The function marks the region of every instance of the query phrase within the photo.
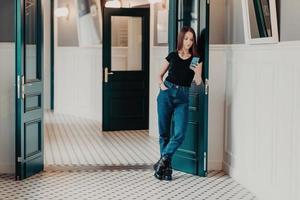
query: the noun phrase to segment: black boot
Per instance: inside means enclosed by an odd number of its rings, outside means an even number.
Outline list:
[[[171,173],[172,175],[171,163],[169,158],[163,156],[160,160],[159,160],[157,165],[154,165],[155,171],[154,175],[157,179],[161,180],[171,180],[172,178],[170,179]],[[166,171],[168,169],[167,173],[166,175]],[[170,170],[171,168],[171,172],[170,174]]]
[[[160,159],[153,167],[155,171],[154,175],[157,179],[162,180],[163,176],[164,166],[163,158],[165,157],[161,157]]]
[[[158,165],[162,157],[153,165],[154,172],[155,171],[156,171]]]
[[[169,159],[169,162],[168,162],[163,174],[163,180],[171,181],[172,179],[172,169],[171,162]]]

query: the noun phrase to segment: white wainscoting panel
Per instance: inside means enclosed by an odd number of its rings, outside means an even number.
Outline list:
[[[102,121],[102,48],[98,48],[94,47],[90,48],[68,47],[57,47],[55,51],[55,112],[74,115],[74,116],[78,116],[96,120],[100,122]]]
[[[14,173],[15,151],[15,64],[14,43],[0,43],[0,105],[0,173]]]
[[[282,43],[275,45],[255,45],[251,46],[241,45],[228,46],[226,52],[227,61],[226,88],[226,106],[225,137],[224,168],[228,171],[231,176],[253,192],[262,200],[280,200],[285,199],[292,200],[296,200],[300,199],[300,150],[299,146],[300,140],[300,75],[300,67],[299,63],[300,47],[300,42],[295,42],[291,43]]]

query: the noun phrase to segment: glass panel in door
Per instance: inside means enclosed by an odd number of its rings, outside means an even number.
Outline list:
[[[142,69],[142,17],[116,16],[111,16],[111,46],[112,44],[111,51],[111,71],[141,71]]]
[[[25,43],[25,62],[26,67],[25,72],[26,82],[31,82],[35,80],[40,79],[40,73],[37,66],[37,11],[36,13],[37,0],[26,0],[25,3],[25,38],[24,37]]]

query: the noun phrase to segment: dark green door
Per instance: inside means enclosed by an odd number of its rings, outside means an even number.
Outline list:
[[[42,25],[42,9],[41,0],[16,0],[16,81],[17,85],[16,90],[16,179],[20,180],[35,174],[43,170],[43,80],[42,49],[42,38],[43,34]]]
[[[108,8],[104,8],[103,39],[103,131],[116,130],[125,130],[148,129],[149,107],[149,8],[122,8],[118,9]]]
[[[202,75],[203,83],[199,86],[193,84],[190,90],[190,94],[189,117],[188,128],[184,142],[175,154],[173,160],[173,165],[174,169],[201,176],[206,176],[207,172],[207,149],[208,117],[208,69],[209,65],[208,61],[209,27],[209,1],[205,0],[176,0],[170,1],[169,16],[169,51],[174,51],[176,48],[176,41],[177,35],[182,26],[191,26],[195,31],[198,38],[200,53],[204,60],[203,67],[203,77]]]

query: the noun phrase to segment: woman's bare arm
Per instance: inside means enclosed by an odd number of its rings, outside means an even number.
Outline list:
[[[200,85],[202,82],[202,68],[203,62],[202,62],[198,64],[197,64],[195,68],[193,70],[195,73],[193,80],[195,81],[196,85]]]
[[[164,60],[163,64],[160,70],[158,77],[158,81],[159,87],[165,87],[161,89],[164,89],[167,87],[163,84],[163,78],[168,69],[169,65],[169,62],[166,60]]]

